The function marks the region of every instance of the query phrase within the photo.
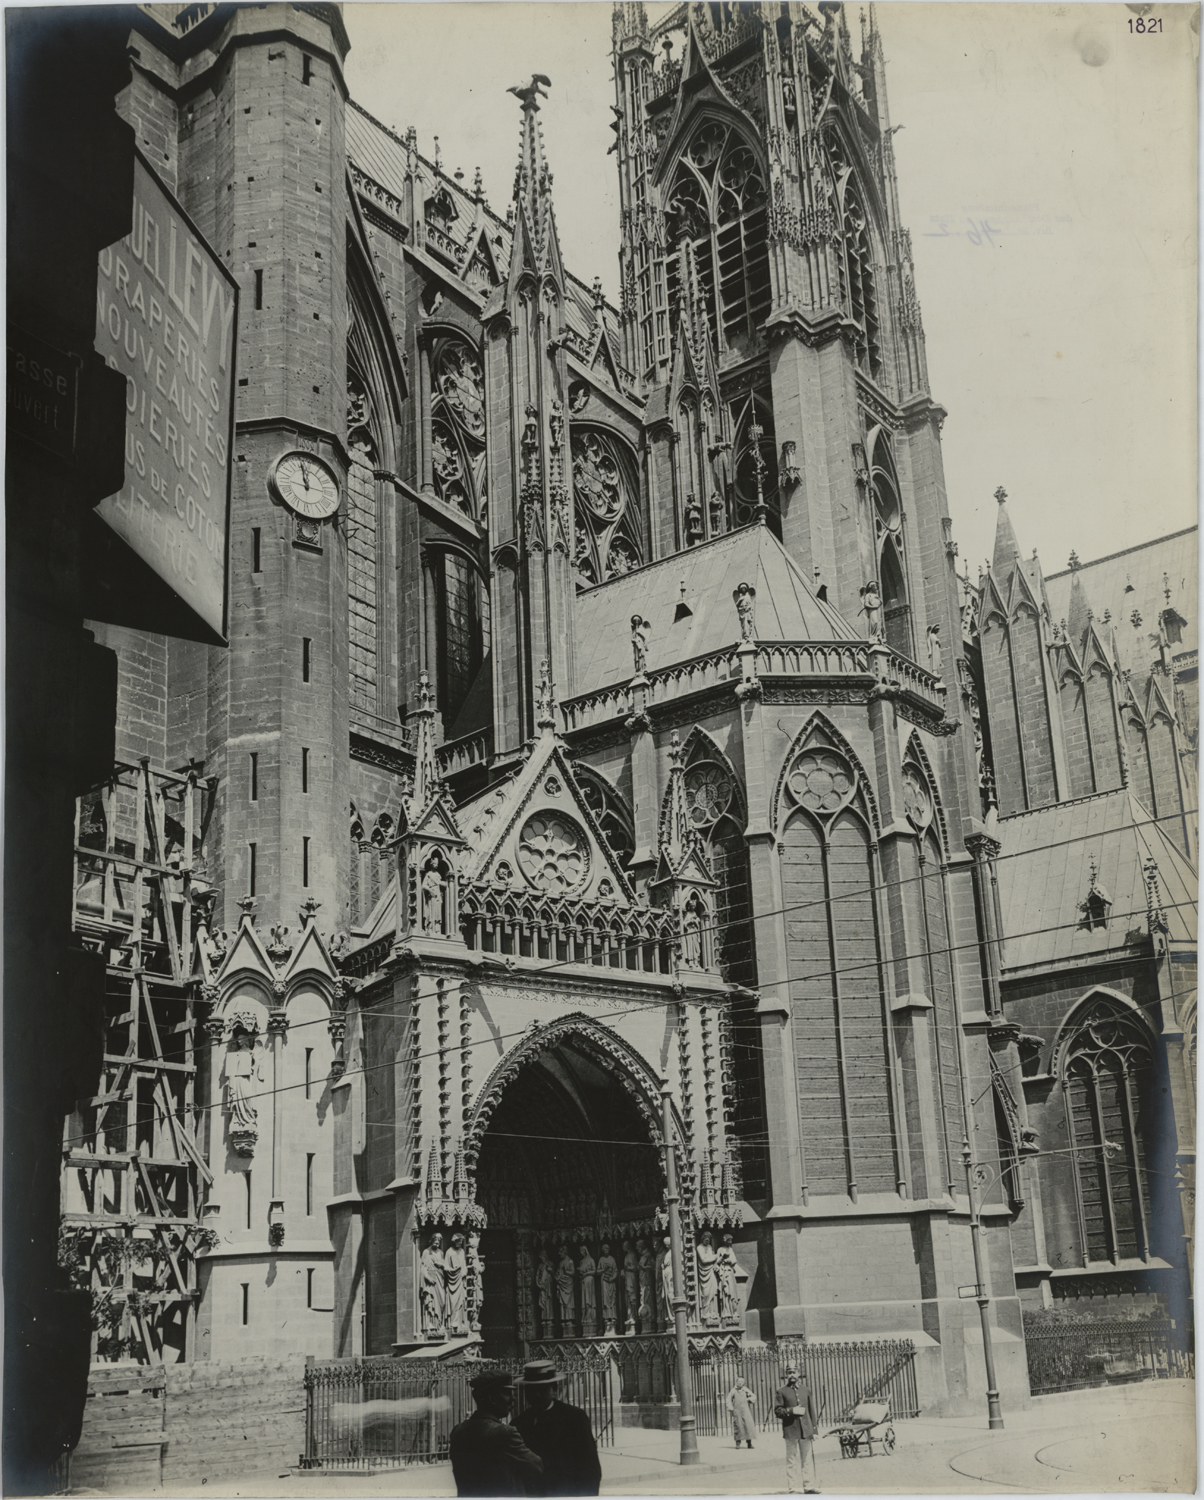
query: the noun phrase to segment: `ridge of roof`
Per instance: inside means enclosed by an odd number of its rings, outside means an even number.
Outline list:
[[[1077,569],[1067,568],[1044,575],[1047,581],[1063,578],[1076,571],[1081,571],[1179,538],[1199,529],[1197,524],[1149,540],[1091,560],[1080,563]]]

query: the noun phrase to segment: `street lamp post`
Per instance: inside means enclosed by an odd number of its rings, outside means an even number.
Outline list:
[[[674,1317],[679,1405],[680,1465],[697,1465],[699,1461],[687,1330],[687,1300],[684,1288],[683,1249],[678,1205],[679,1200],[675,1151],[672,1142],[671,1090],[666,1079],[661,1088],[663,1142],[665,1151],[667,1188],[666,1197],[668,1212],[673,1293],[672,1304]]]
[[[990,1429],[1000,1429],[1004,1427],[995,1370],[989,1312],[990,1297],[985,1285],[981,1240],[981,1223],[976,1184],[976,1172],[980,1170],[972,1162],[968,1135],[963,1142],[963,1158],[970,1212],[970,1222],[977,1294],[976,1298],[979,1308],[987,1382],[988,1424]]]

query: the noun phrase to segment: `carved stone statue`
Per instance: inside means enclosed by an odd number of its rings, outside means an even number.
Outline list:
[[[597,1267],[601,1286],[601,1299],[604,1333],[615,1334],[618,1309],[618,1264],[611,1252],[609,1243],[603,1243]]]
[[[717,1256],[710,1232],[704,1232],[695,1248],[699,1314],[704,1326],[715,1326],[719,1321],[718,1298]]]
[[[443,1242],[441,1234],[435,1232],[420,1256],[420,1300],[423,1332],[429,1337],[443,1334],[446,1318],[446,1288],[444,1268]]]
[[[622,1288],[627,1306],[627,1334],[636,1333],[636,1318],[640,1305],[640,1259],[632,1248],[630,1238],[622,1242]]]
[[[726,1325],[738,1321],[739,1313],[739,1296],[737,1278],[737,1260],[733,1246],[732,1234],[725,1234],[716,1256],[717,1264],[719,1313],[721,1323]]]
[[[450,1245],[444,1257],[444,1271],[446,1294],[447,1326],[449,1334],[455,1335],[468,1332],[467,1305],[467,1264],[464,1235],[458,1233],[452,1236]]]
[[[648,1333],[653,1331],[653,1313],[655,1264],[653,1255],[645,1240],[637,1239],[639,1292],[638,1310],[640,1333]]]
[[[882,640],[881,619],[881,599],[877,582],[872,579],[859,590],[862,598],[862,612],[866,614],[868,639],[873,643]]]
[[[941,677],[942,649],[940,638],[940,623],[932,623],[927,630],[927,646],[930,670],[937,678]]]
[[[444,895],[446,888],[446,882],[437,866],[433,862],[424,870],[421,881],[423,912],[423,929],[428,934],[445,935]]]
[[[233,1048],[227,1052],[223,1072],[226,1091],[226,1107],[231,1131],[255,1132],[258,1111],[251,1100],[262,1080],[260,1061],[255,1049],[255,1035],[245,1031],[235,1032]]]
[[[540,1332],[542,1337],[552,1337],[555,1275],[552,1262],[545,1246],[541,1250],[535,1276],[540,1323]]]
[[[660,1300],[659,1314],[662,1329],[671,1329],[674,1325],[673,1300],[673,1279],[669,1237],[664,1237],[663,1247],[658,1253]]]
[[[576,1268],[571,1256],[569,1247],[566,1243],[562,1248],[562,1255],[557,1267],[556,1278],[562,1336],[572,1336],[575,1314],[575,1284]]]
[[[597,1332],[597,1287],[596,1278],[597,1266],[588,1246],[583,1244],[578,1268],[581,1284],[582,1330],[583,1337]]]
[[[480,1311],[483,1293],[485,1262],[479,1251],[480,1235],[479,1231],[471,1231],[468,1235],[468,1246],[467,1255],[470,1281],[469,1302],[469,1327],[472,1332],[480,1332]]]
[[[637,613],[631,617],[633,658],[634,662],[634,670],[636,675],[642,674],[646,669],[648,633],[651,627],[650,622]]]
[[[702,968],[702,914],[700,904],[697,898],[693,897],[685,909],[682,930],[682,960],[685,966],[693,968]]]
[[[740,639],[742,643],[755,641],[755,605],[756,591],[753,586],[742,582],[735,589],[733,596],[738,616],[740,629]]]

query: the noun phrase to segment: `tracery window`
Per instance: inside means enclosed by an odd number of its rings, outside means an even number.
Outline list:
[[[469,732],[478,724],[461,721],[471,692],[483,668],[489,636],[489,596],[485,582],[472,562],[458,550],[432,548],[425,563],[428,592],[428,622],[434,633],[437,700],[448,737]]]
[[[713,950],[726,981],[743,988],[732,998],[727,1025],[733,1084],[733,1124],[736,1140],[737,1166],[746,1198],[763,1198],[768,1190],[765,1112],[759,1024],[756,1012],[757,971],[753,936],[748,854],[744,836],[746,815],[740,789],[731,768],[709,737],[697,730],[687,744],[684,777],[687,807],[691,824],[701,837],[716,884]]]
[[[771,296],[766,227],[767,198],[763,171],[757,155],[735,127],[712,118],[700,124],[683,153],[667,197],[667,239],[671,250],[686,246],[693,265],[710,324],[723,347],[746,349],[770,309]],[[666,264],[670,306],[675,306],[679,273],[671,253]]]
[[[484,378],[478,353],[465,341],[455,337],[435,338],[430,356],[431,384],[431,448],[433,485],[439,498],[474,517],[483,520],[487,501],[486,476]]]
[[[903,520],[898,483],[889,438],[882,428],[876,427],[868,435],[867,448],[870,454],[870,483],[873,506],[874,541],[882,603],[883,621],[887,642],[896,651],[914,658],[915,652],[907,580]]]
[[[633,820],[631,811],[618,792],[600,773],[584,763],[575,762],[573,766],[574,775],[587,805],[594,815],[609,846],[615,852],[621,867],[626,868],[634,852],[635,845]]]
[[[869,220],[860,191],[845,157],[842,143],[836,138],[831,138],[828,146],[840,209],[842,232],[839,260],[841,294],[854,327],[854,345],[857,364],[875,380],[882,369],[880,316],[875,281],[873,245]]]
[[[1149,1257],[1151,1213],[1150,1176],[1147,1166],[1147,1141],[1154,1139],[1151,1117],[1154,1094],[1154,1059],[1149,1035],[1139,1020],[1114,1001],[1098,996],[1072,1018],[1073,1027],[1063,1066],[1063,1082],[1074,1163],[1085,1262]]]
[[[898,1191],[899,1175],[887,1017],[881,977],[871,813],[861,773],[844,748],[818,726],[788,763],[782,782],[780,851],[796,1066],[799,1086],[804,1193],[830,1194]]]
[[[634,454],[624,441],[608,431],[573,423],[570,430],[574,499],[574,564],[579,582],[588,585],[627,573],[643,563],[642,527],[640,523],[638,470]]]

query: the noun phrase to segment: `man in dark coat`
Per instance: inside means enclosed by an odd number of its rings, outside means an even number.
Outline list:
[[[542,1458],[544,1468],[541,1494],[545,1496],[595,1496],[599,1493],[601,1467],[589,1417],[584,1410],[558,1399],[557,1389],[560,1378],[552,1361],[536,1361],[526,1364],[521,1382],[525,1393],[526,1408],[515,1418],[515,1426],[527,1445]]]
[[[786,1444],[787,1472],[787,1488],[790,1493],[820,1494],[817,1483],[812,1443],[818,1431],[819,1417],[814,1398],[807,1382],[792,1365],[785,1370],[784,1385],[776,1392],[774,1404],[775,1415],[781,1420]]]
[[[450,1435],[450,1457],[459,1496],[487,1497],[536,1495],[542,1493],[543,1461],[527,1445],[516,1428],[507,1421],[514,1402],[513,1379],[509,1373],[485,1371],[470,1382],[477,1408],[470,1418],[454,1427]]]

